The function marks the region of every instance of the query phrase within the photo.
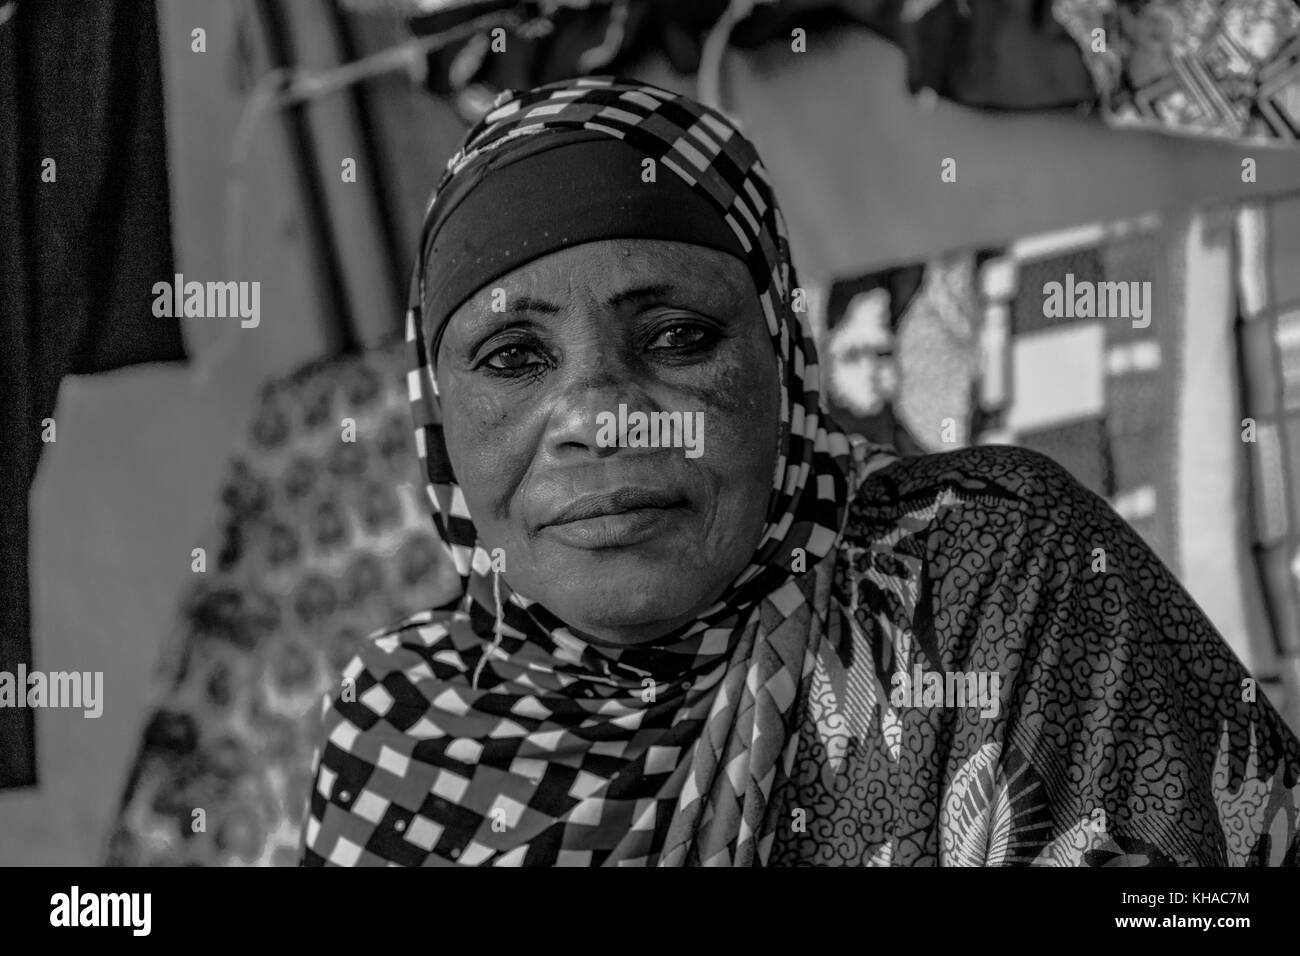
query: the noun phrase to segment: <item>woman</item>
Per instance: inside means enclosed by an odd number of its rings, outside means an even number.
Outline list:
[[[988,446],[907,459],[843,434],[823,412],[819,371],[777,205],[753,148],[725,118],[678,95],[640,84],[591,79],[552,84],[500,102],[468,135],[429,205],[407,323],[417,362],[409,380],[436,527],[461,575],[463,597],[376,637],[350,665],[329,710],[304,839],[305,865],[584,865],[1297,863],[1300,746],[1174,577],[1111,509],[1044,456]]]

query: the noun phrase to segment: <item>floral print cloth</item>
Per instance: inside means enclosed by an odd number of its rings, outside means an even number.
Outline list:
[[[399,338],[386,346],[312,365],[267,386],[230,461],[213,536],[206,541],[206,568],[182,597],[177,628],[157,672],[157,688],[107,848],[107,865],[294,865],[311,781],[311,751],[320,730],[319,701],[378,622],[399,619],[436,598],[457,580],[436,541],[418,492],[405,385],[405,349]],[[340,440],[351,422],[356,441]]]

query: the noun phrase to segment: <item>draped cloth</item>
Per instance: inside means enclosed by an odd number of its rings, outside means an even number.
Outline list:
[[[805,707],[785,815],[770,865],[1294,866],[1300,863],[1300,743],[1195,602],[1134,529],[1060,465],[1031,449],[992,445],[901,459],[871,475],[851,505],[836,561],[828,629]],[[972,685],[997,679],[987,696]]]
[[[511,151],[544,152],[596,136],[617,139],[655,161],[667,197],[685,185],[707,202],[736,237],[757,290],[778,364],[782,439],[761,541],[745,570],[698,619],[648,646],[612,649],[583,641],[542,605],[512,591],[481,544],[446,454],[434,373],[420,317],[438,279],[416,265],[407,325],[415,364],[408,381],[436,528],[462,580],[461,598],[378,636],[344,672],[344,686],[327,706],[325,733],[305,834],[304,862],[341,864],[746,865],[765,863],[774,836],[776,803],[793,759],[797,717],[824,628],[832,553],[852,493],[871,470],[893,459],[888,450],[846,437],[823,412],[819,368],[777,204],[754,148],[725,116],[655,86],[581,78],[506,97],[468,133],[429,203],[422,251],[445,210],[440,196],[459,196],[458,177],[473,177]]]
[[[3,5],[0,14],[0,306],[0,418],[6,429],[0,445],[0,671],[11,674],[43,664],[32,640],[28,493],[36,475],[65,375],[107,372],[140,363],[182,361],[186,358],[179,320],[155,318],[150,309],[153,283],[174,275],[163,87],[157,11],[154,3],[119,4],[103,0],[53,0]],[[0,706],[0,789],[34,786],[38,783],[35,717],[31,708]]]

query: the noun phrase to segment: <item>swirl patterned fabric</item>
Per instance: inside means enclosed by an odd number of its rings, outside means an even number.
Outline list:
[[[836,608],[810,689],[785,817],[771,861],[781,865],[1295,865],[1300,863],[1300,744],[1199,609],[1137,533],[1065,470],[1038,452],[1004,446],[986,446],[899,461],[870,477],[850,510],[831,596]],[[998,673],[1001,678],[995,716],[972,707],[918,706],[897,697],[898,678],[919,668],[939,674]]]

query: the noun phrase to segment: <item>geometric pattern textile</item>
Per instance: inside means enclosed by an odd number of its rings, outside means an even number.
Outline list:
[[[1073,34],[1094,77],[1106,119],[1115,125],[1171,129],[1192,134],[1247,139],[1300,140],[1300,1],[1283,0],[1053,0],[1053,15]]]

